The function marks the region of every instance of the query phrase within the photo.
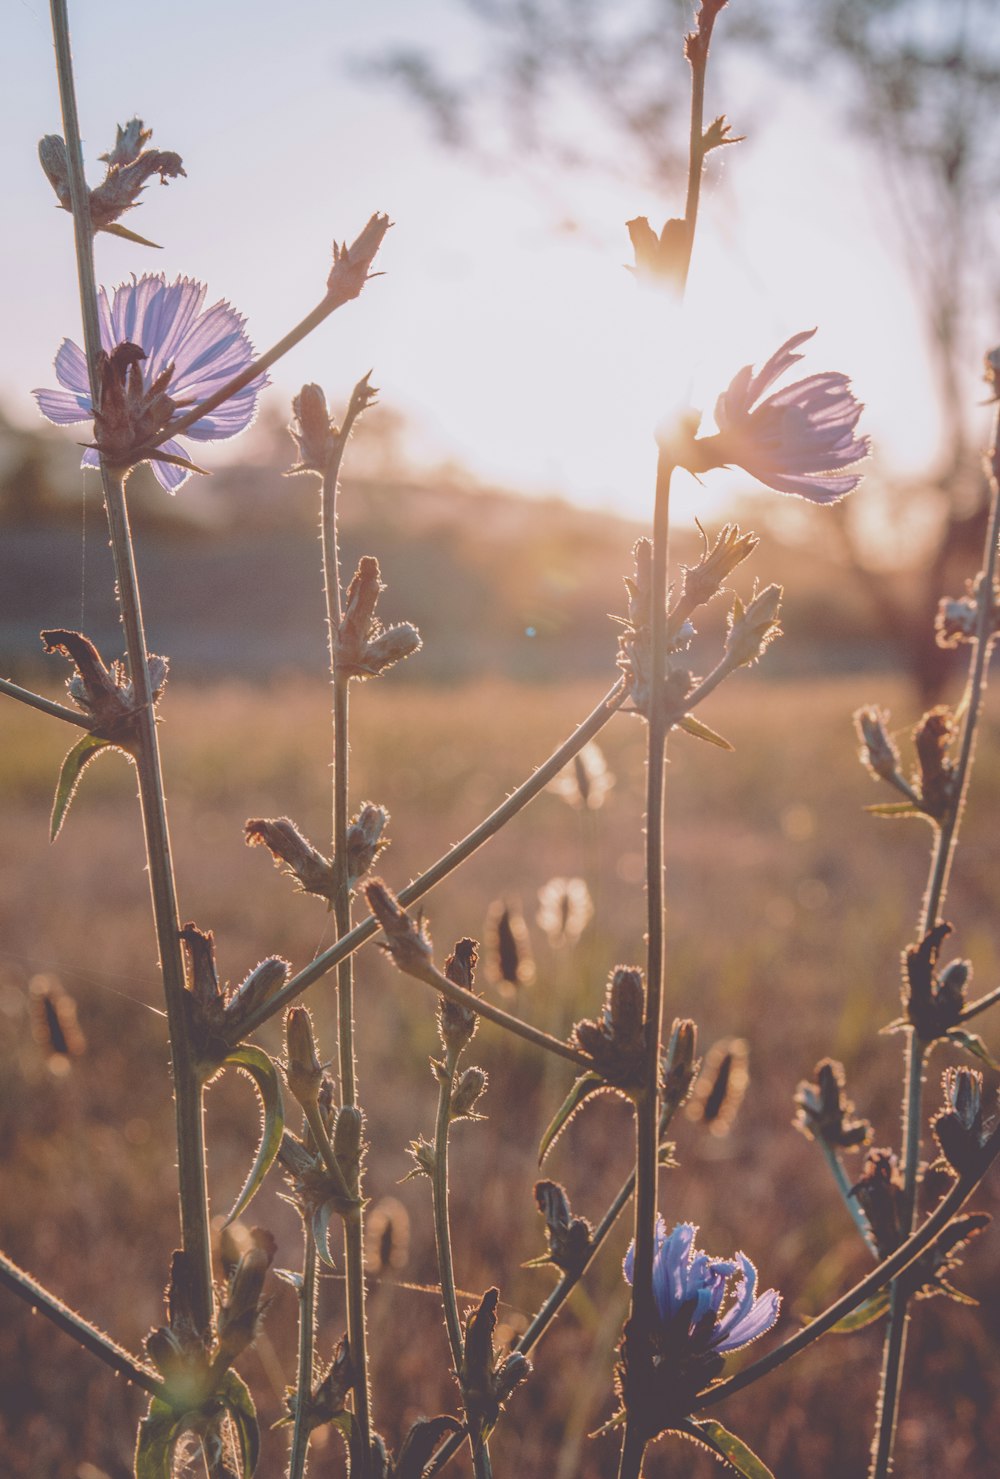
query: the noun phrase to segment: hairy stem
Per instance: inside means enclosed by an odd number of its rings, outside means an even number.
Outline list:
[[[302,1284],[299,1293],[299,1317],[296,1409],[288,1473],[288,1479],[305,1479],[310,1432],[310,1407],[313,1384],[317,1281],[317,1254],[310,1226],[306,1223],[304,1227],[303,1268]]]
[[[619,679],[563,744],[559,746],[537,770],[485,819],[423,873],[398,893],[399,902],[405,906],[415,903],[449,875],[523,809],[606,724],[626,701],[625,680]],[[293,976],[280,992],[248,1016],[241,1030],[244,1037],[249,1035],[376,934],[379,926],[370,916],[356,925],[332,947],[318,955],[304,968]]]
[[[940,921],[965,806],[975,750],[975,741],[984,698],[994,625],[994,585],[1000,529],[1000,405],[995,414],[989,465],[992,503],[979,581],[976,629],[964,702],[965,714],[958,756],[953,775],[951,804],[937,834],[918,929],[919,940]],[[885,1479],[890,1472],[903,1373],[909,1296],[899,1284],[893,1286],[885,1344],[869,1479]],[[921,1143],[921,1105],[924,1068],[930,1045],[919,1041],[911,1027],[907,1042],[903,1110],[905,1225],[912,1232],[916,1217]]]
[[[851,1183],[837,1150],[819,1136],[816,1142],[822,1152],[847,1209],[868,1249],[877,1261],[879,1256],[870,1225],[858,1200],[852,1193]]]
[[[87,730],[91,729],[91,720],[79,710],[73,709],[23,688],[9,680],[0,678],[0,692],[53,717],[58,718]]]
[[[127,1351],[70,1308],[6,1256],[0,1253],[0,1283],[70,1336],[82,1347],[96,1356],[114,1371],[153,1396],[164,1396],[163,1383]]]
[[[101,470],[129,667],[136,701],[138,742],[136,761],[154,917],[166,1001],[175,1099],[182,1242],[194,1269],[194,1314],[199,1324],[208,1329],[214,1316],[201,1083],[188,1040],[184,971],[158,743],[134,555],[121,470],[110,470],[102,459]],[[50,0],[68,164],[84,336],[93,404],[99,404],[96,364],[101,349],[88,196],[83,168],[65,0]]]

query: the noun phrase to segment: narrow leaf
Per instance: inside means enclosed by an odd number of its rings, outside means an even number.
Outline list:
[[[328,1241],[329,1225],[335,1210],[333,1201],[326,1201],[314,1214],[312,1225],[313,1236],[317,1252],[322,1261],[333,1269],[335,1265],[329,1252]]]
[[[544,1133],[540,1142],[538,1164],[541,1166],[548,1152],[572,1116],[588,1095],[605,1087],[604,1081],[599,1074],[588,1070],[575,1081],[569,1093]]]
[[[908,801],[896,803],[882,803],[865,806],[864,810],[870,814],[886,818],[917,816],[924,817],[925,813]]]
[[[119,223],[115,222],[100,228],[105,232],[137,244],[156,249],[163,249],[160,245],[142,236]]]
[[[745,1479],[774,1479],[773,1474],[756,1454],[734,1434],[729,1431],[721,1424],[713,1420],[696,1421],[690,1418],[677,1430],[696,1442],[702,1444]]]
[[[243,1479],[250,1479],[256,1469],[260,1454],[260,1437],[255,1408],[249,1388],[231,1368],[227,1373],[219,1394],[236,1430],[239,1447]]]
[[[59,774],[50,822],[50,841],[54,842],[58,836],[71,803],[75,795],[83,770],[101,749],[112,748],[109,742],[87,733],[66,755]]]
[[[261,1138],[251,1170],[235,1204],[225,1220],[227,1225],[240,1215],[259,1188],[279,1149],[284,1128],[283,1100],[279,1076],[273,1062],[266,1052],[252,1044],[240,1044],[223,1061],[241,1068],[252,1078],[260,1096],[263,1113],[263,1122]]]
[[[970,1054],[978,1059],[990,1068],[995,1070],[1000,1068],[1000,1064],[993,1058],[981,1037],[976,1034],[955,1028],[948,1031],[945,1035],[947,1039],[966,1049]]]
[[[733,752],[735,748],[731,743],[703,722],[688,713],[678,723],[678,727],[688,734],[729,752]]]
[[[831,1327],[831,1333],[851,1333],[873,1324],[887,1312],[890,1302],[890,1290],[885,1288],[867,1300]]]
[[[171,1479],[174,1447],[181,1430],[180,1420],[168,1404],[157,1398],[152,1398],[147,1414],[139,1424],[134,1464],[135,1479]]]

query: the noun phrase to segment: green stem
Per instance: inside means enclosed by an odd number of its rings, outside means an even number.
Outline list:
[[[163,1397],[165,1390],[161,1381],[128,1352],[71,1309],[6,1256],[0,1253],[0,1283],[70,1336],[82,1347],[96,1356],[114,1371],[153,1396]]]
[[[124,492],[124,471],[109,469],[102,459],[101,470],[129,667],[137,708],[137,767],[154,917],[168,1019],[176,1114],[182,1244],[191,1258],[194,1277],[194,1316],[203,1329],[212,1326],[213,1300],[203,1121],[202,1085],[188,1041],[184,970],[155,718],[134,556]],[[84,176],[65,0],[50,0],[67,155],[85,344],[93,404],[98,405],[97,358],[101,350],[88,193]]]
[[[56,717],[87,730],[91,729],[91,720],[81,712],[68,707],[23,688],[9,680],[0,678],[0,692],[16,699],[25,704],[51,716]]]
[[[959,1021],[968,1021],[1000,1001],[1000,988],[996,988],[991,992],[978,999],[965,1008],[960,1015]]]
[[[310,1409],[313,1386],[317,1272],[317,1255],[311,1229],[307,1223],[304,1227],[303,1278],[299,1296],[299,1325],[296,1410],[288,1473],[288,1479],[302,1479],[306,1472],[307,1458],[310,1435]]]
[[[995,414],[989,467],[992,501],[978,590],[977,622],[964,705],[965,715],[958,757],[955,765],[951,804],[937,834],[918,929],[919,940],[940,921],[968,792],[975,749],[975,741],[985,693],[988,665],[994,632],[994,584],[1000,535],[1000,404]],[[885,1344],[869,1479],[886,1479],[892,1468],[892,1456],[904,1365],[909,1296],[905,1288],[893,1285]],[[930,1045],[918,1040],[912,1028],[908,1035],[905,1074],[903,1127],[904,1145],[904,1216],[906,1229],[911,1232],[915,1223],[921,1147],[921,1108],[924,1067]]]
[[[879,1255],[870,1226],[856,1196],[852,1195],[852,1187],[842,1162],[835,1148],[819,1137],[817,1143],[822,1152],[848,1211],[869,1250],[877,1261]]]
[[[485,819],[422,874],[398,893],[399,902],[405,906],[415,903],[450,874],[526,806],[612,717],[622,706],[627,696],[623,679],[619,679],[562,745],[557,748],[537,770]],[[379,929],[375,920],[369,917],[354,926],[348,933],[292,977],[282,990],[246,1018],[240,1035],[248,1036],[375,935]]]

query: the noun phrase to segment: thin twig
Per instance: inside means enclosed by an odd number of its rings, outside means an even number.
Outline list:
[[[80,711],[75,710],[23,688],[9,680],[0,678],[0,692],[42,712],[87,730],[91,729],[91,720]]]
[[[301,1479],[305,1476],[310,1435],[310,1411],[313,1382],[318,1257],[310,1224],[304,1220],[303,1263],[303,1275],[299,1295],[299,1327],[297,1373],[297,1389],[294,1428],[289,1462],[288,1479]]]

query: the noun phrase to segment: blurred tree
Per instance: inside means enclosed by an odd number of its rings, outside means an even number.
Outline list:
[[[925,704],[939,697],[954,658],[933,643],[933,618],[939,598],[975,570],[985,526],[985,482],[970,426],[975,368],[995,336],[1000,297],[1000,233],[993,203],[1000,180],[1000,37],[995,0],[814,0],[809,6],[776,0],[752,14],[743,3],[726,15],[726,48],[767,45],[780,73],[821,81],[824,99],[842,107],[860,140],[877,157],[923,322],[942,407],[942,445],[937,464],[920,480],[885,487],[899,525],[928,528],[922,564],[904,592],[866,564],[847,512],[839,521],[848,553]],[[402,85],[429,116],[443,144],[463,148],[501,147],[510,158],[537,151],[559,166],[597,167],[644,178],[667,194],[686,168],[687,87],[679,39],[692,21],[688,0],[624,0],[612,7],[599,0],[459,0],[485,31],[485,66],[460,78],[445,72],[428,51],[392,49],[376,61],[376,71]],[[583,149],[575,123],[581,107],[602,126],[605,143]]]

